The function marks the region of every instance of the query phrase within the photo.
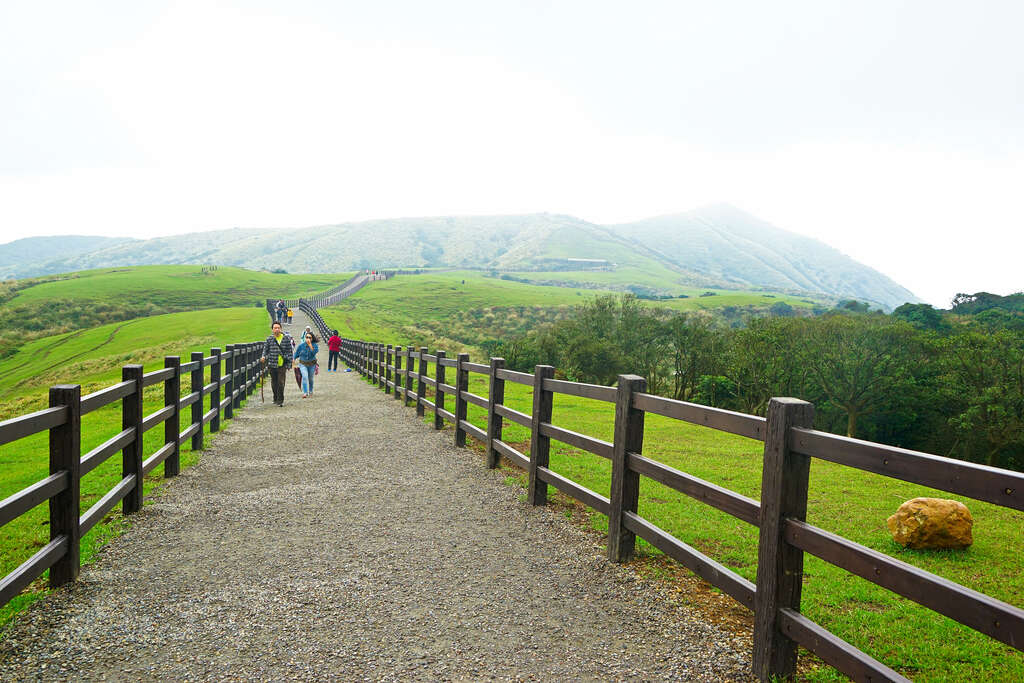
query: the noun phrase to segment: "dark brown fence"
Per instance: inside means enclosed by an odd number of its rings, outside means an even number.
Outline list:
[[[541,365],[531,374],[507,370],[502,358],[491,358],[488,364],[471,363],[466,353],[449,359],[444,352],[345,339],[341,357],[393,398],[434,413],[434,429],[441,429],[446,421],[453,425],[455,445],[464,446],[467,434],[484,444],[488,466],[494,468],[502,456],[529,473],[528,500],[534,505],[545,505],[549,485],[606,515],[609,522],[608,558],[620,562],[630,558],[638,535],[754,612],[754,673],[762,680],[794,674],[798,644],[857,681],[908,680],[800,614],[804,553],[809,553],[1020,650],[1024,648],[1024,610],[905,563],[805,522],[811,457],[1024,511],[1024,474],[812,430],[813,405],[793,398],[772,398],[766,419],[647,394],[643,377],[620,375],[617,388],[555,380],[553,367]],[[650,413],[764,441],[761,501],[753,500],[643,456],[644,417]],[[639,478],[647,477],[759,528],[758,568],[756,585],[638,515]],[[611,443],[552,424],[552,403],[556,392],[615,404],[614,438]],[[592,491],[548,468],[551,438],[612,461],[611,487],[607,493]],[[533,387],[532,414],[521,413],[503,404],[506,381]],[[501,440],[504,419],[531,429],[531,452],[525,455]],[[467,421],[467,403],[487,410],[486,431]],[[487,397],[468,392],[471,372],[489,378]],[[427,375],[427,363],[435,363],[434,377]],[[426,397],[427,386],[434,390],[433,402]]]
[[[165,478],[178,475],[180,466],[180,446],[190,440],[193,451],[202,448],[204,424],[211,433],[219,431],[221,416],[228,420],[254,390],[264,370],[259,362],[263,349],[262,341],[211,349],[210,356],[195,351],[189,363],[181,363],[179,356],[167,356],[163,368],[145,373],[142,365],[124,365],[121,382],[82,397],[80,385],[57,385],[49,390],[49,407],[31,414],[0,422],[0,446],[49,430],[50,476],[0,501],[0,527],[47,501],[50,507],[50,542],[0,581],[0,606],[4,605],[49,568],[51,586],[58,586],[77,579],[80,563],[80,539],[120,502],[126,515],[141,510],[143,477],[163,462]],[[122,431],[82,456],[81,452],[81,417],[120,399],[122,409]],[[81,515],[80,479],[120,451],[122,455],[122,480]],[[143,415],[143,390],[162,382],[164,387],[164,407],[150,414]],[[149,457],[143,458],[143,435],[163,422],[165,443]],[[190,393],[181,397],[182,378],[190,380]],[[186,429],[181,430],[181,417],[191,407]],[[210,397],[208,410],[203,410],[206,397]],[[203,381],[208,367],[210,382]]]

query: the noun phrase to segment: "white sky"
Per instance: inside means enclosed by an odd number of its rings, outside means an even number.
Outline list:
[[[0,241],[50,233],[153,236],[229,227],[286,227],[415,215],[558,211],[600,223],[628,221],[726,200],[781,227],[818,238],[895,279],[929,302],[946,308],[957,291],[1008,293],[1024,289],[1024,39],[1024,2],[875,0],[598,2],[364,1],[61,2],[2,0],[0,15]]]

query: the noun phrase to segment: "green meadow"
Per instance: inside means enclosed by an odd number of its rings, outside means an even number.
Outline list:
[[[164,266],[139,266],[91,270],[20,281],[23,285],[31,285],[19,290],[5,305],[45,304],[53,300],[98,301],[113,305],[119,302],[138,301],[157,305],[187,308],[215,308],[252,304],[263,299],[277,296],[292,297],[322,291],[348,279],[352,274],[293,274],[273,273],[223,266],[212,269],[196,265],[168,265]]]
[[[1023,513],[821,461],[812,462],[808,522],[953,581],[1018,606],[1024,604],[1024,578],[1017,549],[1024,520]],[[879,660],[916,681],[1024,681],[1024,654],[807,554],[802,610],[807,616]],[[459,313],[459,301],[467,305],[517,305],[520,290],[485,289],[493,280],[481,278],[479,299],[475,280],[457,274],[428,285],[428,276],[398,278],[363,290],[341,305],[321,311],[326,321],[350,337],[403,345],[411,343],[452,353],[469,349],[475,362],[487,361],[477,349],[425,334],[430,316]],[[658,416],[646,418],[644,455],[752,498],[760,498],[762,443]],[[641,485],[640,514],[753,582],[756,578],[757,530],[751,526],[646,478]],[[884,521],[902,502],[920,495],[961,499],[975,516],[974,546],[962,551],[917,551],[904,549],[891,540]],[[614,405],[556,394],[553,423],[607,441],[612,440]],[[610,463],[599,457],[552,440],[551,469],[607,497],[610,486]],[[801,676],[810,680],[844,680],[843,676],[807,654],[801,661]],[[639,540],[637,569],[667,575],[661,552]],[[508,382],[506,386],[506,404],[526,414],[532,410],[532,389]],[[528,454],[530,431],[506,420],[503,440]],[[576,293],[544,288],[551,305],[572,304]],[[596,533],[608,530],[606,517],[590,510],[585,521]],[[505,464],[509,483],[525,487],[524,472]],[[487,378],[473,374],[470,391],[487,396]],[[485,429],[485,410],[468,405],[470,421]],[[569,501],[552,488],[555,501]],[[448,296],[430,296],[433,289]]]
[[[32,412],[47,405],[47,388],[53,384],[81,383],[83,395],[119,382],[123,365],[141,363],[146,371],[162,368],[166,355],[178,355],[187,363],[191,352],[202,351],[208,356],[211,348],[231,343],[261,340],[266,334],[268,317],[264,309],[252,307],[219,309],[148,317],[26,342],[13,356],[0,361],[0,420]],[[48,436],[43,433],[0,446],[0,500],[48,476]],[[0,528],[0,575],[6,575],[49,541],[47,505],[39,505],[27,514]],[[121,431],[121,401],[116,402],[82,417],[82,450],[83,454]],[[117,453],[81,480],[83,513],[121,479],[121,456]],[[87,561],[101,546],[131,522],[120,515],[120,505],[82,539],[82,560]],[[28,590],[0,610],[0,626],[12,615],[45,593],[45,575]],[[144,414],[149,414],[164,406],[162,383],[144,390]],[[164,427],[158,424],[144,435],[144,458],[163,446]],[[143,482],[146,496],[163,480],[163,467],[157,467]],[[182,446],[182,468],[188,466],[199,456]],[[187,377],[182,383],[182,397],[191,391]],[[222,420],[222,429],[230,428],[231,422]],[[182,430],[190,418],[182,416]],[[208,382],[211,370],[206,371],[204,382]]]
[[[565,314],[573,307],[598,294],[613,292],[613,288],[602,290],[564,286],[543,286],[489,277],[477,271],[455,271],[399,276],[387,281],[375,282],[338,304],[321,310],[323,317],[346,338],[376,339],[388,334],[407,342],[427,339],[444,344],[449,352],[462,349],[474,349],[482,338],[501,339],[509,334],[520,333]],[[781,300],[795,308],[810,309],[815,303],[787,295],[729,290],[699,290],[687,297],[649,302],[652,306],[680,311],[714,311],[730,307],[757,306],[765,308]],[[605,274],[588,272],[587,276]],[[700,296],[709,291],[714,295]]]

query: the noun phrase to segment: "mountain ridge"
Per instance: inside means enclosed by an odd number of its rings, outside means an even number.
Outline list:
[[[573,282],[611,282],[608,271],[617,271],[617,287],[626,289],[634,274],[646,289],[670,293],[683,286],[796,292],[833,298],[855,298],[891,308],[918,298],[891,279],[815,239],[786,231],[729,205],[717,204],[678,214],[658,216],[629,223],[600,225],[563,213],[413,217],[372,220],[298,228],[234,228],[147,239],[104,238],[60,251],[57,258],[11,261],[12,244],[22,253],[32,248],[32,240],[51,240],[63,238],[31,238],[0,246],[0,275],[8,271],[19,277],[106,267],[185,263],[228,265],[267,270],[284,269],[290,272],[336,272],[372,268],[469,268],[536,273],[565,279],[571,270]],[[603,275],[588,275],[587,271],[603,271]]]

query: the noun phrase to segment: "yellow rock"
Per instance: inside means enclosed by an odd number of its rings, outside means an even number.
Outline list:
[[[894,515],[887,518],[887,526],[894,540],[905,547],[920,549],[949,548],[964,548],[973,544],[972,534],[973,518],[967,507],[958,501],[935,498],[915,498],[902,504]]]

